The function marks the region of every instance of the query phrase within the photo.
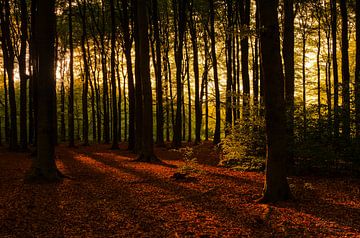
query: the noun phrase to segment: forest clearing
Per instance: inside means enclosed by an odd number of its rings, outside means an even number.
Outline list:
[[[121,146],[121,151],[109,150],[108,146],[79,147],[70,149],[66,146],[59,146],[56,154],[58,167],[67,177],[60,183],[33,184],[24,182],[24,175],[29,169],[31,162],[27,154],[17,154],[1,151],[0,158],[0,219],[0,237],[356,237],[360,236],[360,179],[328,178],[312,176],[299,176],[289,178],[289,184],[297,200],[266,205],[253,202],[261,196],[264,174],[257,172],[239,172],[216,166],[217,154],[210,143],[205,143],[194,148],[198,161],[195,166],[198,172],[191,172],[192,180],[184,181],[173,179],[172,175],[184,165],[181,152],[160,148],[155,149],[163,164],[153,164],[134,162],[135,157]]]

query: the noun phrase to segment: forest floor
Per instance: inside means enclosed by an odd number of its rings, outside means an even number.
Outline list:
[[[198,161],[197,172],[191,173],[191,179],[181,180],[175,179],[171,176],[185,166],[181,152],[160,148],[156,148],[156,154],[165,163],[159,164],[151,164],[132,162],[136,156],[126,151],[124,146],[118,151],[109,150],[109,145],[69,148],[63,145],[57,148],[57,164],[60,170],[69,177],[61,182],[53,184],[37,184],[24,182],[24,178],[31,165],[31,160],[29,154],[18,154],[6,152],[4,148],[0,149],[0,237],[360,237],[360,180],[351,178],[297,177],[290,178],[289,182],[296,201],[267,205],[257,204],[253,201],[260,197],[263,186],[264,174],[255,172],[238,172],[217,166],[218,154],[210,144],[206,143],[192,148]]]

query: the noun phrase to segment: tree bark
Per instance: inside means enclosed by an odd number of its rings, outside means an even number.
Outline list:
[[[259,5],[260,21],[262,30],[260,36],[263,72],[264,76],[265,105],[266,111],[265,115],[266,121],[267,151],[266,156],[266,176],[263,197],[258,201],[264,203],[281,201],[291,198],[291,194],[286,176],[286,147],[287,143],[286,132],[286,115],[284,95],[284,78],[282,68],[282,62],[280,52],[280,46],[278,16],[278,0],[259,0]]]

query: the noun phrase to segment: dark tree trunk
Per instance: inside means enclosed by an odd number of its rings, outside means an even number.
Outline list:
[[[305,142],[307,135],[307,119],[306,100],[306,66],[305,68],[306,60],[306,29],[303,29],[302,38],[302,90],[303,108],[303,138]],[[306,27],[305,25],[304,28]]]
[[[173,135],[173,147],[180,147],[182,138],[181,139],[182,118],[181,111],[182,103],[183,99],[182,98],[183,93],[182,82],[182,73],[183,51],[183,46],[185,37],[186,19],[186,10],[187,0],[178,1],[180,0],[174,0],[174,11],[177,19],[174,21],[176,26],[175,27],[176,36],[175,37],[175,50],[176,72],[176,77],[177,99],[176,116]]]
[[[135,149],[135,100],[135,92],[134,79],[132,65],[132,58],[131,54],[132,46],[132,38],[130,34],[130,30],[129,26],[130,22],[129,15],[130,15],[128,10],[129,8],[129,4],[127,0],[122,0],[122,7],[123,11],[122,13],[121,28],[123,32],[124,42],[124,48],[127,68],[128,86],[129,110],[129,127],[128,146],[128,150],[134,151]]]
[[[138,161],[152,162],[158,160],[154,153],[153,148],[153,123],[152,100],[152,94],[150,76],[150,64],[148,30],[148,21],[146,0],[136,0],[136,10],[135,17],[136,21],[135,28],[136,36],[135,34],[136,44],[136,62],[138,71],[136,75],[141,82],[142,110],[141,115],[143,118],[143,122],[141,127],[136,128],[142,130],[141,144],[141,148],[138,152]]]
[[[267,153],[266,164],[266,177],[263,196],[259,201],[264,203],[285,200],[291,198],[291,194],[286,176],[286,147],[287,143],[286,134],[286,113],[284,95],[284,78],[282,68],[282,64],[280,52],[280,46],[278,18],[278,0],[259,0],[259,5],[260,21],[262,30],[260,36],[263,73],[264,75],[266,118]]]
[[[68,108],[68,126],[69,144],[70,148],[75,146],[74,129],[75,131],[74,124],[74,62],[73,42],[72,17],[72,0],[68,0],[69,8],[69,39],[70,59],[69,65],[70,77],[69,97]]]
[[[38,50],[39,69],[38,74],[38,101],[43,102],[38,105],[38,124],[37,156],[33,161],[29,179],[36,180],[55,181],[59,179],[61,175],[56,166],[55,159],[55,153],[54,132],[56,131],[54,120],[56,120],[54,110],[57,110],[54,106],[55,97],[54,58],[55,20],[56,22],[55,11],[55,0],[40,0],[38,3],[36,39],[37,43],[42,46]]]
[[[193,68],[194,72],[195,88],[195,137],[195,143],[200,143],[201,139],[201,131],[202,117],[201,112],[200,97],[199,92],[200,94],[199,86],[200,88],[199,81],[199,63],[197,33],[197,29],[196,20],[195,16],[193,12],[193,8],[194,0],[193,0],[191,4],[191,8],[190,10],[191,12],[189,26],[190,33],[192,45],[193,55]]]
[[[342,50],[342,90],[342,124],[343,126],[342,131],[345,142],[350,142],[350,87],[350,83],[349,60],[349,56],[348,49],[349,51],[348,29],[348,25],[347,0],[341,0],[340,3],[342,22],[342,46],[341,44]]]
[[[245,120],[249,115],[250,90],[249,69],[249,49],[248,36],[246,36],[242,38],[241,43],[241,61],[243,88],[243,104],[244,114]],[[249,28],[250,20],[250,0],[245,0],[242,5],[242,9],[240,10],[241,22],[242,26],[247,29]]]
[[[116,56],[115,52],[116,42],[116,38],[115,7],[114,0],[110,0],[111,23],[111,64],[110,68],[111,72],[111,76],[112,96],[112,129],[113,133],[112,138],[112,149],[117,149],[119,148],[118,141],[119,141],[118,134],[118,118],[117,103],[116,82],[116,64],[115,60]]]
[[[10,19],[10,8],[9,1],[3,1],[0,8],[1,10],[0,20],[2,35],[2,45],[4,61],[4,64],[8,78],[8,90],[9,94],[10,114],[10,125],[9,142],[9,146],[10,150],[18,150],[17,131],[17,119],[16,100],[15,96],[14,75],[14,54],[13,43],[11,37],[11,33],[10,28],[11,24]]]
[[[339,92],[338,70],[337,57],[337,7],[336,0],[331,0],[331,18],[332,40],[332,52],[333,66],[334,88],[334,125],[333,131],[334,129],[334,135],[335,139],[339,139],[339,107],[338,103],[339,97],[338,91]]]
[[[214,0],[210,0],[209,2],[210,8],[210,31],[211,47],[212,61],[214,77],[215,94],[216,114],[215,132],[214,133],[213,143],[216,144],[220,143],[220,124],[221,120],[220,115],[220,93],[219,84],[218,73],[217,62],[216,49],[215,28],[215,17]]]
[[[108,79],[107,58],[107,52],[105,44],[105,33],[106,35],[105,26],[105,4],[104,0],[102,0],[101,3],[101,27],[100,34],[101,56],[102,73],[103,77],[103,116],[104,114],[103,131],[104,143],[109,145],[110,141],[110,130],[109,101]]]
[[[9,118],[9,115],[8,110],[9,112],[8,105],[8,92],[6,72],[5,65],[4,66],[4,73],[3,71],[4,79],[4,109],[5,125],[5,140],[8,144],[9,143],[10,137]],[[1,45],[4,46],[4,44]]]
[[[232,0],[228,0],[226,1],[227,7],[227,14],[226,47],[227,57],[226,61],[227,71],[226,92],[226,115],[225,122],[226,120],[225,130],[225,134],[227,135],[231,132],[232,122],[232,97],[233,93],[232,88],[233,75],[232,70],[232,58],[233,44],[232,40],[233,26],[233,4]]]
[[[284,18],[283,53],[285,73],[285,96],[287,121],[288,155],[288,162],[292,165],[294,150],[294,113],[295,109],[294,100],[294,80],[295,82],[294,73],[294,9],[293,11],[294,4],[293,0],[284,0]]]
[[[161,48],[160,29],[159,25],[158,8],[158,0],[152,0],[152,18],[154,29],[154,36],[156,48],[156,54],[152,56],[156,59],[154,67],[155,68],[156,86],[156,123],[157,121],[156,128],[157,131],[156,136],[156,142],[158,146],[164,146],[164,119],[163,100],[162,77]]]
[[[25,0],[20,0],[21,16],[21,46],[19,60],[20,84],[20,148],[23,152],[27,150],[27,140],[28,142],[27,133],[27,86],[26,63],[27,41],[28,38],[27,35],[28,22],[28,18],[27,5]]]
[[[86,2],[85,0],[82,4],[82,10],[80,10],[80,13],[82,21],[82,26],[81,47],[83,59],[84,69],[84,76],[85,78],[83,86],[82,101],[82,106],[83,122],[82,126],[83,132],[83,141],[85,146],[89,145],[89,132],[88,111],[88,87],[90,75],[90,71],[88,63],[87,52],[86,47],[87,29],[87,23],[86,18],[87,20],[86,11]]]
[[[355,115],[356,133],[356,137],[357,141],[360,141],[360,2],[356,0],[356,60],[355,81]]]

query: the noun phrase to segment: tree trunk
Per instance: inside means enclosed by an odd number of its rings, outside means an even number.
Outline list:
[[[116,82],[116,64],[115,60],[116,55],[115,53],[116,41],[115,8],[114,0],[110,0],[111,23],[111,64],[110,68],[111,72],[111,76],[112,96],[112,132],[113,130],[112,137],[112,149],[117,149],[119,148],[118,141],[119,141],[118,134],[118,116],[117,103]]]
[[[242,38],[241,43],[241,62],[243,86],[243,100],[244,118],[246,119],[249,115],[250,90],[249,69],[249,49],[248,36],[246,36]],[[244,28],[249,29],[250,19],[250,0],[245,0],[242,5],[242,9],[240,11],[241,23],[243,27]]]
[[[70,76],[70,80],[68,110],[68,126],[69,144],[70,148],[75,146],[74,129],[75,131],[74,124],[74,62],[73,42],[72,17],[72,0],[68,0],[69,8],[69,38],[70,58],[69,66]]]
[[[217,61],[216,50],[215,29],[215,17],[214,0],[210,0],[209,2],[210,8],[210,29],[211,49],[212,59],[214,78],[215,93],[216,115],[216,120],[214,136],[213,140],[213,144],[217,144],[220,143],[220,124],[221,120],[220,115],[220,94],[219,83],[218,74]]]
[[[89,145],[89,128],[88,130],[89,125],[88,120],[88,87],[90,75],[90,72],[88,62],[86,46],[87,30],[86,31],[87,23],[86,8],[86,4],[85,0],[82,4],[82,10],[80,10],[80,13],[82,21],[82,26],[81,47],[83,59],[84,69],[84,74],[85,80],[83,85],[82,102],[82,106],[83,122],[82,126],[83,130],[83,141],[85,146]]]
[[[14,75],[14,52],[13,45],[10,28],[11,24],[10,19],[10,6],[8,1],[3,1],[1,6],[0,9],[5,11],[1,11],[0,20],[1,27],[2,33],[2,44],[3,50],[4,64],[8,78],[8,90],[9,94],[10,114],[10,121],[9,146],[10,150],[18,150],[17,131],[17,119],[16,100],[15,96]],[[5,3],[3,6],[3,2]]]
[[[286,110],[287,120],[288,156],[288,163],[293,164],[294,148],[294,113],[295,109],[294,100],[294,80],[295,82],[294,73],[294,12],[293,7],[294,3],[293,0],[284,0],[284,14],[283,49],[283,53],[285,73],[285,94]]]
[[[37,150],[37,156],[33,161],[29,179],[34,180],[56,181],[61,177],[61,173],[57,169],[55,161],[55,156],[54,133],[56,128],[54,128],[56,118],[54,117],[56,108],[54,108],[55,95],[54,62],[54,54],[55,24],[56,19],[55,14],[55,0],[40,0],[38,4],[37,20],[36,40],[41,47],[39,47],[38,52],[39,67],[38,76],[38,101],[43,102],[38,105],[38,117],[37,129],[38,133]]]
[[[284,95],[284,78],[282,68],[282,64],[280,52],[280,46],[278,18],[278,0],[259,0],[260,23],[263,30],[260,35],[262,63],[264,78],[266,117],[267,154],[266,163],[266,177],[263,196],[259,201],[265,203],[286,200],[292,197],[286,177],[286,147],[287,143],[286,134],[286,115]]]
[[[136,34],[135,36],[137,49],[136,58],[136,62],[138,69],[137,76],[141,82],[142,106],[142,111],[143,123],[140,128],[136,128],[142,130],[141,144],[141,148],[138,152],[138,156],[137,160],[147,162],[155,162],[159,161],[155,155],[153,149],[153,123],[152,100],[152,95],[150,75],[150,67],[149,63],[150,61],[149,50],[148,27],[148,21],[146,0],[136,0],[136,15],[135,30]]]
[[[348,31],[348,25],[347,0],[341,0],[340,3],[341,12],[342,20],[342,46],[341,44],[342,50],[342,90],[342,116],[343,126],[342,131],[345,142],[349,143],[350,141],[350,84],[349,60],[349,56],[348,49],[349,51]]]
[[[176,77],[177,99],[176,116],[173,135],[173,147],[180,147],[182,138],[181,139],[182,118],[182,114],[181,116],[182,110],[181,111],[182,103],[182,97],[183,93],[182,86],[182,72],[183,50],[183,46],[185,37],[186,17],[186,10],[187,0],[180,1],[178,0],[174,0],[174,12],[176,12],[177,18],[174,22],[175,22],[175,30],[176,34],[175,39],[175,50],[176,72]]]
[[[27,133],[27,86],[26,63],[27,39],[28,16],[27,9],[27,5],[25,0],[20,0],[21,16],[21,46],[19,60],[20,84],[20,148],[23,152],[27,150],[27,140],[28,142]]]
[[[356,0],[356,60],[355,81],[355,114],[356,134],[356,138],[359,143],[360,141],[360,2]]]
[[[339,139],[339,107],[338,103],[339,97],[338,91],[339,92],[338,70],[337,57],[337,11],[336,0],[331,0],[331,17],[332,39],[332,52],[333,66],[334,88],[334,125],[333,131],[334,129],[334,135],[335,139]]]

